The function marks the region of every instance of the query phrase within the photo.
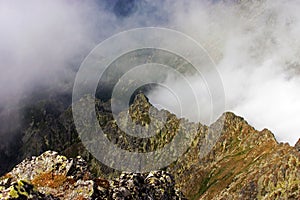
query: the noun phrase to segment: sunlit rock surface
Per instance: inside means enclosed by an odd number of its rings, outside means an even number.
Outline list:
[[[64,156],[59,155],[58,152],[48,151],[39,156],[25,160],[16,166],[12,171],[8,173],[0,179],[0,199],[85,199],[179,199],[185,199],[180,191],[174,189],[175,183],[172,175],[163,171],[153,171],[149,173],[142,174],[138,173],[122,173],[119,177],[112,180],[108,180],[100,177],[94,178],[87,168],[87,163],[80,157],[73,159],[68,159]]]
[[[246,122],[243,118],[235,116],[233,113],[224,113],[225,121],[223,131],[221,136],[211,152],[204,159],[199,159],[199,150],[197,143],[181,158],[167,169],[175,176],[177,185],[189,199],[288,199],[300,199],[300,153],[294,148],[287,144],[277,143],[272,133],[265,129],[261,131],[257,131]]]

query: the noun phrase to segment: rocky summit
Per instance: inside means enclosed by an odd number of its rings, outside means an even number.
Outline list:
[[[164,148],[179,134],[189,138],[193,135],[192,141],[188,148],[166,167],[146,173],[127,173],[113,169],[99,162],[86,150],[79,137],[72,120],[72,113],[70,107],[58,116],[53,116],[42,106],[37,109],[29,109],[35,113],[24,130],[22,138],[23,144],[18,153],[20,160],[25,159],[2,177],[0,183],[0,199],[163,199],[169,199],[240,200],[264,199],[268,200],[279,199],[300,199],[300,141],[293,147],[288,144],[278,143],[272,133],[266,129],[259,131],[248,124],[246,120],[230,112],[225,113],[214,123],[208,126],[198,123],[192,123],[185,119],[180,119],[173,114],[165,110],[159,110],[152,106],[143,94],[138,94],[129,109],[117,113],[118,123],[114,118],[110,110],[110,106],[114,99],[107,102],[95,100],[98,121],[106,137],[115,145],[130,152],[137,152],[142,153]],[[133,132],[142,128],[152,137],[138,138],[127,134],[118,126],[125,126]],[[177,146],[169,151],[170,157],[183,147]],[[84,100],[78,102],[83,107],[82,114],[87,113]],[[59,152],[47,151],[47,148]],[[38,157],[32,156],[42,154]]]

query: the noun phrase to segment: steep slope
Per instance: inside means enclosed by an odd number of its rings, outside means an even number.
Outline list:
[[[233,113],[226,113],[222,116],[225,120],[223,131],[221,136],[211,152],[204,159],[199,159],[199,150],[198,143],[191,148],[188,152],[173,165],[168,170],[175,175],[176,182],[189,199],[300,199],[300,155],[296,149],[286,144],[278,144],[271,132],[265,129],[261,131],[257,131],[252,127],[243,119],[234,115]]]

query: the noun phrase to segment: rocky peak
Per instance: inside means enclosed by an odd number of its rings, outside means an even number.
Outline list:
[[[224,122],[222,133],[212,149],[205,157],[200,158],[201,152],[202,138],[198,139],[198,144],[194,145],[185,155],[176,162],[176,165],[171,165],[168,170],[175,175],[175,179],[178,186],[188,199],[267,199],[300,199],[300,193],[298,189],[300,187],[300,154],[292,147],[287,144],[279,144],[272,133],[266,129],[258,131],[247,123],[244,119],[233,114],[227,111],[215,124],[212,124],[204,133],[206,136],[211,130],[213,136],[214,126],[218,126]]]
[[[139,124],[146,125],[144,124],[149,124],[151,120],[150,117],[149,113],[151,106],[148,99],[143,93],[140,93],[136,95],[134,100],[132,104],[129,109],[129,113],[133,121]]]

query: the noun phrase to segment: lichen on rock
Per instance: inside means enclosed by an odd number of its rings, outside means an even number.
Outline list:
[[[182,193],[174,188],[175,182],[171,174],[161,171],[155,171],[148,173],[128,173],[124,172],[117,178],[109,180],[99,177],[96,178],[89,172],[87,163],[81,157],[77,157],[72,160],[60,155],[56,152],[48,151],[39,156],[25,160],[16,166],[11,172],[0,178],[0,199],[53,199],[65,199],[69,200],[78,199],[150,199],[185,199]]]

